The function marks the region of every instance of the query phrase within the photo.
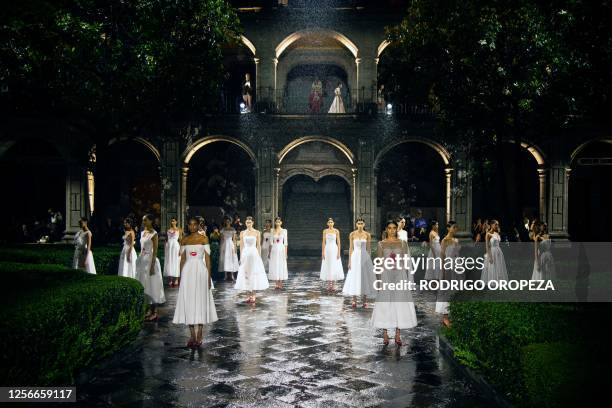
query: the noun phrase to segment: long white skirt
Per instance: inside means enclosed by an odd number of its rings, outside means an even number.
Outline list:
[[[407,329],[417,326],[417,320],[415,307],[412,298],[412,294],[410,290],[381,290],[377,292],[375,305],[372,314],[370,323],[374,328],[391,329]],[[408,281],[407,272],[402,269],[384,269],[379,279],[384,283],[399,283],[403,281]]]
[[[499,247],[492,247],[490,253],[490,258],[485,259],[484,267],[482,272],[481,279],[486,282],[491,281],[508,280],[508,276],[504,258],[503,253]],[[492,263],[490,260],[492,257]]]
[[[354,249],[351,258],[351,266],[347,273],[342,292],[344,296],[356,296],[363,295],[370,296],[375,296],[376,292],[373,286],[374,285],[375,275],[373,271],[373,264],[371,258],[367,252],[360,249]]]
[[[80,265],[82,261],[80,260],[83,255],[80,250],[76,250],[73,259],[73,269],[79,269],[83,270],[88,273],[92,274],[96,274],[96,269],[95,265],[92,251],[87,251],[87,255],[85,257],[85,266],[83,267]]]
[[[269,288],[269,283],[262,260],[258,252],[256,247],[245,247],[242,252],[235,287],[235,289],[248,291],[263,290]]]
[[[207,268],[200,258],[185,262],[182,270],[182,274],[173,321],[173,323],[191,325],[212,323],[218,320],[217,314],[211,289],[208,284],[209,278]]]
[[[344,275],[343,268],[341,260],[338,256],[338,246],[334,243],[328,243],[325,247],[325,259],[322,260],[320,275],[320,279],[325,281],[336,280],[344,280]]]
[[[277,245],[272,245],[270,249],[269,268],[268,278],[271,280],[288,280],[288,272],[287,263],[284,244],[275,244]]]
[[[132,278],[136,279],[136,267],[137,255],[135,250],[131,247],[126,247],[124,246],[121,253],[119,261],[118,274],[120,276]],[[128,251],[130,251],[130,261],[128,261],[127,256]]]
[[[136,260],[137,278],[143,286],[145,295],[149,304],[161,304],[166,302],[164,290],[160,263],[157,257],[155,259],[154,273],[152,276],[150,273],[151,257],[146,255],[142,255]]]
[[[166,242],[165,246],[164,263],[164,268],[163,275],[169,277],[180,277],[180,255],[179,257],[180,245],[177,239],[171,239]]]

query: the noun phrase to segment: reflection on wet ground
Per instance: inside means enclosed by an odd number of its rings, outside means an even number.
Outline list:
[[[258,407],[493,407],[494,403],[484,401],[466,378],[439,353],[437,342],[438,316],[433,314],[432,306],[417,295],[416,300],[419,326],[401,333],[405,344],[399,349],[393,344],[383,348],[381,332],[369,326],[372,304],[366,309],[352,309],[348,298],[343,298],[340,293],[327,294],[318,278],[318,272],[293,273],[284,291],[268,290],[259,294],[257,306],[244,303],[245,297],[234,290],[232,283],[216,282],[215,297],[219,321],[205,328],[205,340],[201,349],[195,352],[187,348],[188,329],[171,323],[177,289],[166,289],[167,302],[157,324],[147,324],[131,353],[123,353],[121,360],[99,371],[89,383],[78,387],[78,398],[83,406],[137,406]]]

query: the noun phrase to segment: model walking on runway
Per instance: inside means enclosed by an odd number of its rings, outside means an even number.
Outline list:
[[[145,321],[157,321],[158,317],[156,309],[157,305],[166,302],[164,290],[160,263],[157,256],[158,246],[158,236],[157,232],[153,227],[154,215],[148,214],[143,217],[143,223],[144,229],[141,233],[140,243],[141,247],[141,253],[136,262],[137,278],[143,286],[146,299],[150,305],[150,309],[145,317]]]
[[[234,273],[238,272],[239,265],[236,244],[236,230],[231,225],[231,220],[228,216],[223,219],[223,227],[220,232],[219,258],[218,271],[225,273],[225,279],[233,281],[235,280]]]
[[[335,291],[334,282],[337,280],[344,280],[344,274],[341,259],[341,250],[340,233],[338,229],[334,228],[334,220],[330,217],[327,222],[328,228],[324,229],[322,235],[322,262],[320,274],[320,280],[328,282],[327,289],[329,291]]]
[[[124,228],[125,232],[123,238],[123,246],[119,261],[118,275],[136,279],[136,266],[137,256],[134,248],[135,240],[135,233],[133,227],[133,221],[129,218],[124,219]]]
[[[180,253],[181,281],[173,320],[174,324],[185,324],[189,326],[190,334],[190,339],[186,346],[193,348],[201,346],[203,325],[217,321],[218,319],[211,289],[212,285],[211,272],[210,245],[207,237],[198,234],[198,220],[192,217],[189,221],[189,230],[190,234],[182,239]],[[195,327],[197,324],[197,333]]]
[[[180,256],[179,252],[180,248],[180,242],[183,233],[182,229],[178,227],[178,223],[176,218],[171,218],[170,222],[171,226],[167,231],[167,240],[164,249],[164,269],[163,274],[170,278],[169,283],[169,287],[177,287],[180,274]]]
[[[375,296],[375,291],[373,286],[375,278],[373,271],[373,263],[370,255],[371,247],[371,236],[369,232],[365,231],[365,223],[364,219],[360,217],[356,222],[357,229],[350,234],[349,239],[349,259],[347,276],[343,288],[343,295],[352,297],[351,305],[354,309],[357,305],[357,296],[362,296],[362,308],[367,307],[367,296]]]
[[[276,217],[275,222],[275,226],[271,233],[271,237],[272,241],[269,253],[269,271],[268,275],[270,280],[276,280],[275,289],[282,289],[283,281],[288,279],[287,259],[288,247],[288,235],[287,230],[282,228],[282,220],[280,217]]]
[[[260,254],[261,250],[261,233],[253,228],[254,220],[250,215],[245,221],[246,229],[240,233],[240,245],[241,251],[240,260],[240,264],[236,281],[235,288],[239,290],[248,291],[249,295],[247,299],[247,303],[256,303],[256,298],[255,291],[268,289],[269,285],[268,280]]]

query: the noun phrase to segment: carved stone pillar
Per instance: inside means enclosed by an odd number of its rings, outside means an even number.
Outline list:
[[[556,163],[549,168],[549,191],[547,215],[549,233],[553,239],[560,240],[565,240],[569,239],[568,228],[568,223],[569,183],[571,168],[563,163]]]
[[[181,224],[186,226],[188,209],[187,206],[187,180],[189,168],[187,164],[183,164],[181,168],[181,177],[179,195],[179,202],[180,204],[178,210]]]
[[[546,203],[547,202],[546,187],[547,177],[545,168],[541,167],[537,169],[538,174],[539,188],[539,204],[538,208],[539,212],[539,219],[546,221],[547,217],[546,210],[547,212]]]
[[[459,229],[457,235],[459,239],[471,239],[472,207],[472,183],[469,170],[462,166],[453,172],[451,191],[451,211],[450,219],[454,220],[457,224]]]
[[[180,199],[181,187],[179,142],[175,140],[170,140],[163,143],[161,147],[160,167],[161,185],[161,227],[163,234],[170,227],[170,219],[175,218],[183,228],[186,223],[180,210]]]
[[[66,199],[65,222],[64,240],[72,240],[75,234],[79,229],[79,221],[81,217],[87,217],[88,213],[87,196],[87,170],[85,166],[76,162],[70,162],[67,164],[66,183]]]

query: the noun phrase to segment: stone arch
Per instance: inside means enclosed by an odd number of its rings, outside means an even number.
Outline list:
[[[242,35],[240,37],[242,43],[252,52],[253,56],[256,56],[256,48],[254,45],[246,36]]]
[[[327,176],[337,176],[345,180],[350,187],[353,182],[352,178],[352,174],[339,168],[328,168],[318,171],[313,169],[307,168],[301,167],[303,168],[292,168],[285,171],[279,179],[279,186],[280,188],[290,179],[295,176],[300,175],[305,175],[311,178],[315,181],[318,181],[323,178]]]
[[[344,35],[336,31],[327,29],[316,28],[314,29],[307,29],[298,31],[291,34],[284,38],[275,48],[275,57],[278,59],[288,47],[296,41],[309,35],[315,34],[321,36],[331,37],[341,43],[344,47],[348,49],[355,58],[357,58],[359,49],[354,42]]]
[[[380,164],[381,159],[387,152],[401,144],[408,143],[419,143],[424,144],[434,149],[440,156],[445,166],[449,168],[451,161],[451,156],[449,152],[439,143],[430,139],[422,137],[414,137],[402,138],[402,139],[394,141],[388,144],[379,151],[375,159],[374,164],[374,168],[378,168]]]
[[[256,167],[257,165],[257,157],[254,151],[245,143],[238,139],[229,136],[217,135],[215,136],[210,136],[204,137],[190,144],[185,150],[182,156],[184,165],[187,166],[189,162],[193,156],[198,150],[207,145],[212,143],[219,142],[227,142],[238,146],[244,150],[251,159]]]
[[[542,149],[538,146],[534,144],[527,141],[521,141],[520,146],[528,151],[536,161],[539,167],[544,167],[546,164],[546,157]],[[512,139],[507,142],[516,144],[518,142]]]
[[[147,140],[141,137],[132,138],[123,137],[119,138],[113,138],[108,142],[108,146],[121,142],[126,141],[133,141],[141,144],[145,146],[155,157],[158,162],[160,162],[161,158],[160,152],[154,144]]]
[[[329,144],[335,147],[342,152],[352,166],[355,162],[355,157],[352,151],[344,144],[338,140],[334,138],[321,136],[306,136],[296,139],[288,144],[279,151],[278,155],[278,159],[279,165],[288,153],[295,148],[305,143],[314,142],[321,142]]]
[[[390,41],[389,41],[385,39],[385,40],[382,41],[377,48],[377,58],[380,58],[381,55],[386,48],[390,45]]]
[[[592,139],[582,143],[575,148],[570,155],[570,164],[573,164],[576,158],[584,148],[588,146],[590,144],[597,142],[612,144],[612,138],[608,137],[600,137],[602,138],[598,138]]]

